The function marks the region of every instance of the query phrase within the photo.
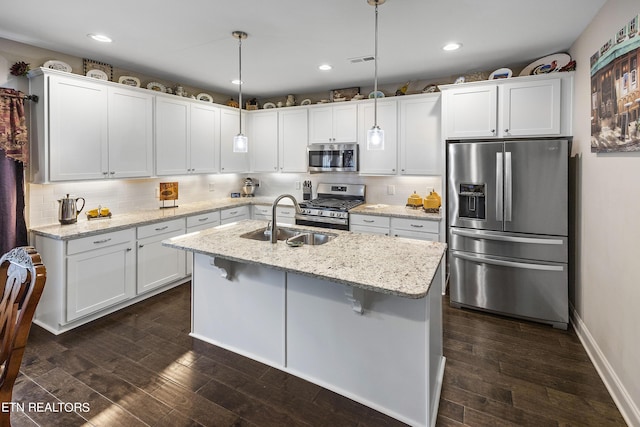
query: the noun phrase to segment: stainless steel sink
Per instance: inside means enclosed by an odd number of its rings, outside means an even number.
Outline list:
[[[337,237],[337,234],[330,233],[316,232],[305,230],[282,227],[277,227],[277,240],[288,240],[292,246],[305,244],[312,245],[321,245]],[[269,228],[261,228],[256,230],[242,234],[240,237],[242,238],[260,241],[270,241]]]
[[[311,245],[321,245],[326,243],[338,236],[337,235],[328,233],[310,232],[303,232],[287,239],[287,244],[297,245],[301,243]]]

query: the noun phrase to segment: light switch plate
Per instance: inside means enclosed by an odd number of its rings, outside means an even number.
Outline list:
[[[387,194],[390,195],[395,195],[395,185],[388,185],[387,188]]]

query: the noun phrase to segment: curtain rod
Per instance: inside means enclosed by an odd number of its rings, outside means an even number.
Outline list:
[[[13,98],[20,98],[24,100],[27,100],[32,101],[37,103],[39,101],[39,97],[36,95],[26,95],[22,97],[20,97],[12,95],[4,94],[0,94],[0,96],[4,97]]]

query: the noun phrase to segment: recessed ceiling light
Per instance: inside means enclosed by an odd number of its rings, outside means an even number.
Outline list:
[[[462,44],[460,43],[450,43],[442,47],[443,50],[448,51],[453,51],[458,49],[462,47]]]
[[[87,36],[96,41],[102,42],[105,43],[111,43],[112,41],[113,40],[109,37],[104,35],[98,34],[88,34]]]
[[[332,66],[328,64],[323,64],[319,66],[318,65],[318,69],[323,71],[327,71],[332,69]]]

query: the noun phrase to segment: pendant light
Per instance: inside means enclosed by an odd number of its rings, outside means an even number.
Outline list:
[[[242,132],[242,68],[242,40],[248,37],[247,33],[240,31],[234,31],[232,34],[234,38],[238,39],[239,45],[239,75],[238,79],[239,89],[239,133],[233,137],[233,152],[240,153],[244,153],[248,152],[248,139]]]
[[[384,150],[384,131],[377,125],[377,111],[378,89],[377,83],[378,67],[378,5],[384,4],[386,0],[367,0],[368,4],[375,7],[375,30],[374,65],[374,89],[373,93],[374,99],[374,124],[367,134],[367,150]]]

